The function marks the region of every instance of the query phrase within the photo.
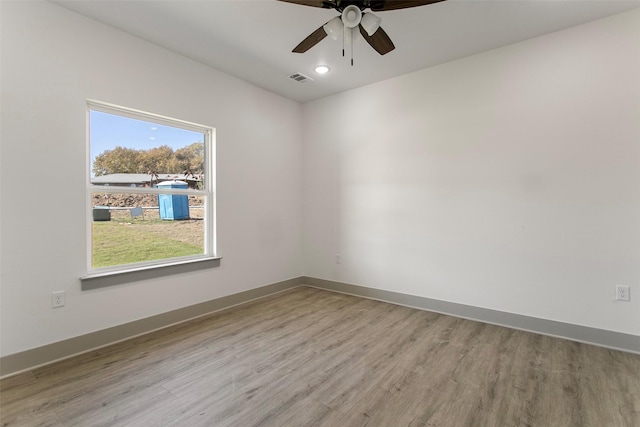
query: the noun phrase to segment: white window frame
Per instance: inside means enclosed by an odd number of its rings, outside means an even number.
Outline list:
[[[87,207],[86,220],[87,251],[86,249],[87,273],[80,280],[90,279],[163,267],[181,265],[212,260],[219,260],[216,251],[215,178],[215,150],[216,136],[215,128],[181,120],[89,99],[86,110],[86,192],[85,203]],[[170,194],[204,196],[204,253],[190,256],[178,257],[106,267],[94,268],[92,264],[93,245],[92,238],[93,214],[91,203],[93,193],[134,194]],[[205,156],[204,160],[205,164],[203,181],[204,189],[155,188],[151,187],[142,188],[95,185],[91,183],[91,167],[90,114],[91,110],[155,123],[201,133],[204,135]]]

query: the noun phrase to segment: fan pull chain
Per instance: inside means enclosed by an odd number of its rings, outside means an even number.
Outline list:
[[[356,29],[355,27],[351,29],[351,38],[350,42],[351,46],[351,65],[352,67],[354,62],[353,60],[354,48],[353,50],[354,39],[356,35],[355,30]]]
[[[343,30],[343,34],[342,41],[343,39],[342,55],[344,58],[345,54],[345,29],[344,24],[342,28]]]

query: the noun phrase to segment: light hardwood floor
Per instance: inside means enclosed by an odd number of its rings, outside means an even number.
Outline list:
[[[640,356],[306,287],[300,287],[0,381],[0,408],[2,425],[31,426],[365,426],[640,426]]]

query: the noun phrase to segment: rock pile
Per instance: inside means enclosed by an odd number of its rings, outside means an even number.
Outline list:
[[[122,207],[128,208],[133,207],[158,207],[158,199],[157,195],[133,194],[112,194],[106,193],[104,194],[94,194],[92,200],[92,206],[99,206]],[[201,206],[204,198],[196,196],[189,196],[189,206]]]

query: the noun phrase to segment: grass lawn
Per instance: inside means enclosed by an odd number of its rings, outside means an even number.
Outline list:
[[[93,268],[126,264],[200,254],[204,253],[203,241],[204,232],[202,220],[169,221],[157,219],[131,219],[127,221],[105,221],[93,222]]]

